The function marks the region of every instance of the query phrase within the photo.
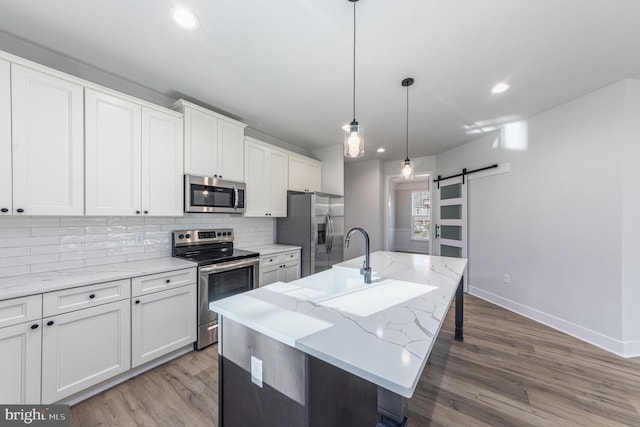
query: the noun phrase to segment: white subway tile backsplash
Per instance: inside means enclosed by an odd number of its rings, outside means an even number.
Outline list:
[[[115,263],[126,262],[127,260],[126,255],[119,255],[115,256],[109,256],[93,258],[88,258],[84,260],[85,266],[92,266],[108,264]]]
[[[31,232],[30,228],[23,227],[19,227],[17,228],[0,228],[0,238],[4,238],[21,237],[30,236]]]
[[[60,226],[63,227],[70,226],[77,227],[96,226],[107,225],[108,219],[103,217],[60,217]]]
[[[176,230],[206,228],[234,228],[235,244],[239,248],[250,246],[274,243],[275,219],[259,218],[246,218],[230,215],[206,214],[187,214],[182,218],[157,217],[0,217],[0,277],[4,277],[62,269],[106,264],[167,256],[171,256],[172,231]]]

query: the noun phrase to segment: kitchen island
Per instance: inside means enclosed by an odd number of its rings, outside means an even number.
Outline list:
[[[278,283],[210,303],[210,308],[220,314],[219,369],[219,397],[220,425],[276,425],[309,426],[333,425],[404,426],[407,401],[413,394],[451,303],[457,294],[456,338],[462,339],[462,296],[461,281],[466,259],[386,252],[371,253],[372,284],[364,284],[359,270],[363,257],[338,264],[331,269],[288,283]]]

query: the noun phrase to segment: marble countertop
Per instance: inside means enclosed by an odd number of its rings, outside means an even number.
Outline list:
[[[270,255],[278,253],[286,252],[287,251],[301,249],[300,246],[287,245],[279,244],[270,244],[266,245],[262,245],[247,247],[243,247],[239,249],[257,252],[261,255]]]
[[[374,283],[365,285],[359,272],[364,256],[335,265],[332,269],[288,283],[280,282],[211,303],[210,308],[219,314],[396,393],[406,397],[412,396],[453,298],[467,261],[463,259],[391,252],[374,252],[371,256]]]
[[[96,266],[62,270],[10,277],[0,278],[0,300],[8,299],[98,283],[129,278],[187,268],[197,267],[196,263],[172,257],[158,258],[128,262],[108,264]]]

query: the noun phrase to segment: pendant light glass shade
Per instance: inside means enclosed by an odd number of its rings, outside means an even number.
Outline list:
[[[401,164],[401,175],[404,180],[410,180],[414,179],[414,167],[413,163],[409,158],[408,152],[409,138],[409,88],[414,82],[414,78],[406,78],[401,81],[402,86],[407,88],[407,94],[406,117],[406,156],[405,160]]]
[[[408,158],[406,158],[401,164],[401,174],[402,178],[406,180],[410,180],[414,179],[414,168],[413,161],[412,161]]]
[[[356,158],[364,155],[364,128],[357,122],[356,117],[356,50],[356,2],[359,0],[347,0],[353,3],[354,7],[353,14],[353,92],[353,120],[348,124],[342,127],[345,133],[344,138],[344,156],[350,158]]]
[[[349,124],[344,126],[343,129],[345,131],[344,142],[344,156],[347,157],[354,158],[363,156],[364,152],[364,127],[360,125],[355,121],[353,121]]]

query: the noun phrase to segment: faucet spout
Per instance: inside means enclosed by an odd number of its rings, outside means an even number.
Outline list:
[[[350,239],[352,234],[357,231],[363,235],[365,239],[365,259],[362,267],[360,270],[360,274],[364,276],[364,283],[370,284],[372,280],[372,273],[370,265],[370,241],[368,233],[362,228],[358,227],[354,227],[347,232],[345,239],[345,248],[349,248]]]

